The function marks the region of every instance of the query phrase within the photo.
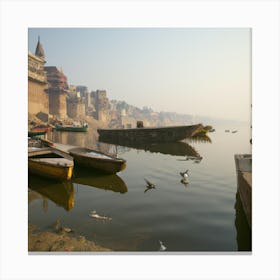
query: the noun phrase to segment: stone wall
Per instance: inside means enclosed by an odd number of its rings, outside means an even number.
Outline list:
[[[95,107],[95,111],[93,115],[97,120],[104,122],[110,122],[111,118],[111,113],[109,100],[106,95],[107,95],[105,90],[98,90],[96,91],[91,93],[92,98],[94,107]]]
[[[84,118],[85,116],[85,106],[84,99],[83,99],[80,101],[79,101],[68,99],[67,102],[67,113],[70,118]]]
[[[67,111],[66,98],[66,94],[49,94],[49,113],[53,115],[55,117],[61,119],[66,119],[67,117]]]
[[[48,95],[46,91],[48,88],[46,73],[44,70],[45,59],[38,57],[30,52],[28,54],[28,112],[33,115],[40,113],[42,113],[47,116],[49,113],[49,104]]]
[[[45,90],[48,88],[48,84],[42,84],[35,81],[29,80],[28,81],[28,112],[35,115],[40,112],[42,112],[46,114],[49,114],[49,102],[48,95]]]
[[[48,84],[49,84],[48,90],[49,98],[49,113],[53,115],[55,117],[60,119],[64,119],[67,118],[67,112],[66,93],[68,93],[69,89],[68,83],[67,82],[67,78],[59,67],[53,66],[49,66],[44,68],[45,72],[46,70]]]

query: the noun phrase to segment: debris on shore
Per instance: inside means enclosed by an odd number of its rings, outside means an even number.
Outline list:
[[[52,251],[61,252],[83,252],[88,251],[86,252],[92,251],[101,252],[112,251],[111,249],[102,247],[89,240],[82,236],[75,236],[71,234],[72,230],[69,232],[68,230],[64,230],[59,233],[55,232],[47,231],[41,231],[37,226],[29,224],[28,227],[28,252],[48,252]]]

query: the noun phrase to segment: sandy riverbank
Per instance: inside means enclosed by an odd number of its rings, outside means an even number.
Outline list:
[[[28,224],[28,252],[48,252],[52,251],[61,252],[71,252],[69,251],[78,252],[100,252],[113,251],[110,249],[99,246],[93,242],[88,240],[82,236],[76,236],[71,232],[67,232],[67,229],[63,228],[59,230],[49,231],[41,231],[36,225]]]

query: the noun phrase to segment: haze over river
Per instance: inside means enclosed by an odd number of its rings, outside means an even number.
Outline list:
[[[49,139],[59,143],[85,146],[113,153],[117,150],[118,156],[127,160],[127,168],[116,175],[104,175],[75,168],[73,180],[66,183],[56,183],[37,177],[29,176],[29,222],[38,226],[43,230],[49,230],[58,218],[63,226],[71,228],[76,235],[82,235],[102,246],[110,248],[114,251],[159,251],[161,240],[166,248],[166,252],[178,252],[205,251],[209,252],[251,250],[251,234],[242,211],[239,198],[236,194],[237,188],[234,154],[251,153],[251,147],[250,143],[251,133],[249,125],[242,127],[217,127],[215,132],[207,134],[212,139],[193,140],[176,144],[167,144],[133,148],[98,143],[91,130],[86,133],[60,132],[53,132],[48,135]],[[190,178],[188,184],[183,184],[179,173],[189,169]],[[89,215],[93,211],[100,215],[112,218],[112,220],[98,220]],[[146,191],[146,184],[144,177],[155,184],[157,188]],[[226,133],[224,129],[238,130],[237,133]]]

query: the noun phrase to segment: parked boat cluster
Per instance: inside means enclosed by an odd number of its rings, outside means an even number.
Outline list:
[[[123,159],[99,152],[95,150],[79,147],[72,146],[53,143],[52,142],[40,139],[31,139],[28,140],[28,169],[30,173],[62,181],[71,179],[73,172],[74,165],[81,166],[85,168],[97,170],[109,174],[114,174],[122,170],[126,167],[126,161]]]
[[[72,177],[74,165],[80,166],[84,168],[96,170],[111,174],[115,174],[126,168],[126,160],[94,150],[87,148],[60,144],[40,139],[35,139],[29,138],[28,163],[29,172],[46,177],[59,180],[68,180]],[[146,128],[142,126],[132,129],[98,129],[100,142],[108,140],[116,144],[120,141],[131,141],[134,143],[147,144],[168,143],[177,142],[184,139],[207,133],[213,127],[204,127],[200,124],[195,125],[166,127]],[[86,132],[88,128],[87,123],[75,124],[56,124],[54,129],[63,131]],[[28,136],[31,137],[43,135],[53,127],[48,126],[40,126],[29,131]]]

